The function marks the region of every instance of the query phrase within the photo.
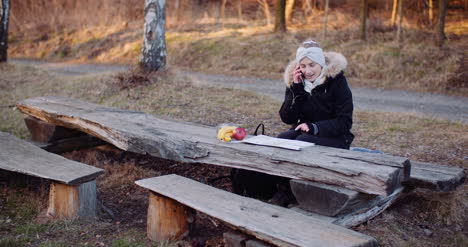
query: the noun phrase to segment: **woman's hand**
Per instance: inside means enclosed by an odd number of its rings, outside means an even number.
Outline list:
[[[310,129],[309,128],[307,124],[305,123],[303,123],[299,125],[294,129],[297,131],[298,131],[307,132],[305,133],[309,132]]]
[[[302,83],[303,79],[303,75],[300,69],[299,65],[297,65],[294,70],[293,73],[293,82],[297,84]]]

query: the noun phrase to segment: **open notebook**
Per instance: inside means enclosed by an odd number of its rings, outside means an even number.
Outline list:
[[[306,147],[313,146],[316,144],[307,142],[295,140],[284,139],[262,135],[257,135],[259,136],[255,136],[249,137],[241,141],[242,142],[246,143],[266,146],[270,146],[283,148],[292,150],[296,150],[298,151]]]

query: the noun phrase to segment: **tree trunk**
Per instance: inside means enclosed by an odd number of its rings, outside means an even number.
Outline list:
[[[401,36],[402,28],[403,10],[403,0],[399,0],[398,3],[398,17],[397,34],[397,41],[400,42],[401,42],[402,37]]]
[[[368,11],[368,0],[361,0],[361,38],[362,40],[366,40],[366,23]]]
[[[439,15],[437,27],[436,42],[436,43],[439,47],[443,46],[444,42],[444,41],[446,38],[444,30],[445,26],[445,21],[447,6],[447,0],[439,0]]]
[[[175,7],[174,6],[175,10],[175,15],[176,21],[175,21],[178,25],[180,22],[180,0],[175,0],[175,5],[174,3]]]
[[[309,0],[305,1],[303,1],[302,8],[303,19],[307,25],[309,23],[309,19],[308,17],[313,13],[312,2]]]
[[[166,54],[165,31],[165,0],[146,0],[145,7],[144,41],[143,42],[142,53],[142,57],[140,61],[140,65],[144,70],[149,72],[158,70],[166,65]]]
[[[391,22],[391,26],[394,27],[395,27],[396,21],[397,10],[398,0],[394,0],[393,3],[392,13]]]
[[[10,0],[0,0],[1,5],[0,8],[0,63],[2,62],[6,62],[7,60],[8,37],[9,12],[10,6]]]
[[[431,26],[433,22],[433,0],[429,0],[429,22]]]
[[[222,24],[222,28],[224,28],[225,20],[225,8],[227,1],[228,0],[222,0],[221,7],[221,16]]]
[[[286,32],[286,21],[285,16],[286,4],[286,0],[277,0],[276,2],[276,6],[275,23],[274,32]]]
[[[238,0],[238,17],[241,22],[243,20],[242,11],[242,0]]]
[[[287,0],[286,3],[286,23],[290,23],[292,19],[292,15],[294,8],[295,0]]]
[[[257,0],[257,1],[262,9],[264,10],[264,13],[267,20],[267,25],[270,25],[271,23],[271,14],[269,8],[268,2],[265,0]]]
[[[329,0],[326,0],[325,3],[325,14],[324,23],[323,32],[322,37],[323,35],[323,40],[325,40],[327,33],[328,16],[329,6]]]

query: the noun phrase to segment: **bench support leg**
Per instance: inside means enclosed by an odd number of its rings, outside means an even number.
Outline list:
[[[57,183],[51,183],[49,195],[49,204],[47,214],[60,219],[75,219],[77,218],[92,219],[96,217],[96,181],[94,180],[78,185],[69,185]]]
[[[193,217],[192,210],[184,205],[170,198],[151,192],[149,193],[149,202],[147,218],[147,234],[149,239],[159,242],[165,240],[174,240],[183,238],[189,231],[189,222],[193,221]]]

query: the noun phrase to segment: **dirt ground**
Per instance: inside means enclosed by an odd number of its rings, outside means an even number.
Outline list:
[[[66,153],[64,157],[105,169],[105,174],[98,179],[98,197],[100,204],[99,222],[107,227],[98,227],[94,233],[95,239],[87,241],[97,243],[97,246],[109,246],[113,239],[122,232],[135,231],[136,235],[144,237],[146,229],[146,213],[148,202],[148,191],[134,184],[134,181],[149,176],[156,176],[168,174],[176,174],[196,180],[223,190],[232,191],[231,183],[229,177],[230,169],[202,164],[184,164],[153,157],[120,151],[110,146]],[[437,193],[418,190],[410,191],[382,214],[368,222],[354,228],[354,230],[375,237],[379,242],[380,246],[468,246],[465,237],[468,233],[467,213],[463,219],[450,219],[450,212],[453,205],[439,205],[442,200],[453,201],[453,197],[464,197],[468,196],[466,183],[455,192],[445,193]],[[224,246],[222,233],[230,229],[223,223],[202,214],[197,214],[196,224],[191,234],[182,241],[170,243],[175,246]],[[146,245],[152,245],[148,240],[144,240]],[[77,239],[72,242],[77,244],[81,241]],[[50,236],[52,239],[57,236]]]
[[[119,150],[109,145],[103,149],[97,148],[88,150],[76,151],[64,154],[67,158],[82,162],[88,162],[97,167],[100,167],[106,170],[105,177],[98,181],[98,189],[102,183],[103,190],[98,191],[98,197],[100,202],[102,214],[100,216],[101,219],[110,223],[114,223],[116,230],[120,227],[124,228],[133,228],[138,229],[142,233],[146,233],[146,219],[148,203],[148,191],[136,185],[134,181],[144,178],[151,174],[158,176],[170,174],[177,174],[215,187],[223,190],[232,191],[231,184],[228,177],[230,172],[230,168],[219,167],[202,164],[189,164],[179,163],[154,157],[125,152]],[[190,234],[181,242],[176,245],[180,246],[223,246],[222,233],[229,229],[220,222],[205,215],[198,213],[196,220],[196,226]],[[128,180],[114,179],[111,173],[115,172],[121,176],[129,175],[118,169],[114,172],[111,166],[129,166],[123,170],[142,169],[141,176],[134,177],[134,180]],[[106,236],[104,232],[102,236]]]

